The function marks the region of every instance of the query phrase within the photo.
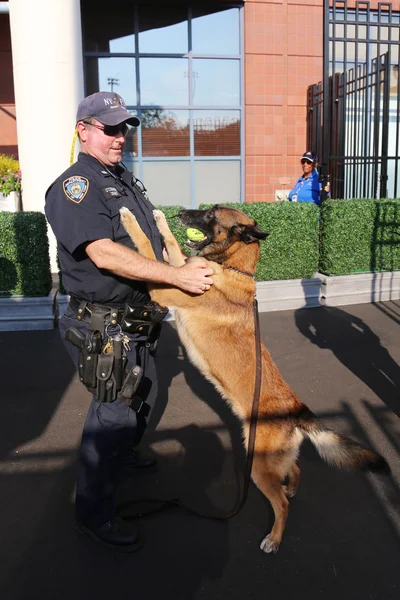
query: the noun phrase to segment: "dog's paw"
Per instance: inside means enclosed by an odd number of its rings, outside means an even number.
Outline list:
[[[275,553],[278,551],[279,547],[279,542],[276,541],[271,538],[271,534],[268,534],[262,541],[260,545],[260,548],[263,552],[268,553]]]
[[[164,213],[160,210],[154,209],[153,214],[156,224],[158,228],[161,233],[166,228],[168,228],[167,222]]]
[[[119,211],[120,213],[120,217],[121,221],[124,226],[129,225],[129,223],[135,223],[137,222],[136,218],[128,208],[124,207],[121,207]]]

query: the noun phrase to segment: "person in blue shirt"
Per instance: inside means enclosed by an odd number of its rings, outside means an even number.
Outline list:
[[[301,177],[296,182],[293,188],[288,195],[289,200],[293,202],[312,202],[320,206],[320,197],[322,186],[319,180],[319,174],[317,170],[318,160],[317,156],[312,151],[306,151],[301,158],[301,162],[303,173]],[[329,183],[324,187],[325,191],[329,193],[330,187]]]

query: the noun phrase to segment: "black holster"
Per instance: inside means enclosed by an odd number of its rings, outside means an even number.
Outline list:
[[[97,376],[96,376],[98,361],[102,346],[102,336],[100,331],[90,331],[84,334],[77,328],[73,326],[67,329],[65,338],[79,349],[78,362],[78,371],[80,380],[92,393],[97,386]]]

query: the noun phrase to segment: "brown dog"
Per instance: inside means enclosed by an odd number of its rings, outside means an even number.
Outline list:
[[[162,305],[175,308],[178,332],[191,360],[230,404],[243,423],[245,441],[247,445],[255,379],[255,328],[253,312],[253,303],[256,286],[253,277],[259,255],[259,241],[268,237],[254,221],[238,210],[221,206],[216,206],[209,210],[185,210],[180,213],[181,222],[186,226],[200,229],[206,236],[202,242],[192,242],[191,246],[200,251],[200,256],[188,259],[204,261],[214,270],[213,287],[203,295],[192,295],[178,289],[149,284],[150,298]],[[261,542],[263,552],[276,552],[281,541],[288,513],[288,498],[295,495],[299,482],[300,470],[296,462],[302,440],[307,435],[323,459],[330,464],[340,468],[350,470],[358,468],[376,470],[388,468],[381,456],[326,428],[298,398],[281,376],[267,349],[262,344],[262,379],[252,475],[253,481],[269,500],[274,510],[275,520],[272,530]],[[155,259],[150,243],[141,230],[135,218],[127,208],[121,208],[121,221],[141,254],[150,259]],[[154,216],[165,243],[170,263],[175,266],[183,266],[185,259],[161,211],[154,211]],[[282,485],[286,477],[288,485]]]

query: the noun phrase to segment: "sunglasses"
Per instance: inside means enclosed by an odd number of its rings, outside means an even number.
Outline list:
[[[108,125],[100,126],[91,122],[87,121],[82,122],[86,124],[95,127],[100,130],[103,131],[106,136],[113,137],[117,137],[120,131],[124,137],[128,134],[128,125],[125,123],[113,126]]]
[[[311,164],[313,163],[308,160],[304,159],[302,161],[301,159],[301,164]]]

